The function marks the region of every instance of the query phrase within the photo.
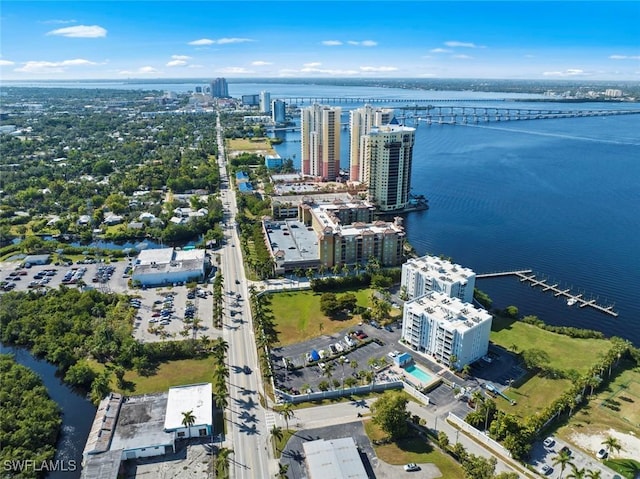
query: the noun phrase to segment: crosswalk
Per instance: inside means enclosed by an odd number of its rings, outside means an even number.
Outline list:
[[[275,415],[273,412],[267,411],[265,413],[265,422],[266,426],[269,431],[276,425],[276,420]]]

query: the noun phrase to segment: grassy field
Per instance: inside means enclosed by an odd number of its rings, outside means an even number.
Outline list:
[[[113,376],[111,386],[113,390],[129,395],[136,395],[162,392],[166,392],[170,387],[174,386],[206,382],[210,382],[212,378],[213,358],[200,358],[195,359],[178,360],[162,363],[159,367],[156,373],[150,376],[140,376],[134,371],[128,371],[125,373],[124,380],[132,384],[133,390],[124,391],[117,387],[117,380]],[[90,365],[96,371],[100,371],[104,370],[104,365],[91,360]]]
[[[416,435],[401,439],[393,443],[379,446],[373,445],[374,449],[379,459],[389,464],[396,465],[400,465],[412,462],[415,463],[432,463],[437,466],[441,473],[443,478],[457,478],[464,477],[464,472],[457,462],[427,441]],[[365,430],[368,436],[372,441],[382,439],[387,435],[376,425],[370,419],[364,422]]]
[[[265,152],[266,154],[275,155],[276,153],[271,144],[267,138],[262,138],[244,139],[238,138],[240,139],[227,139],[227,146],[230,150],[246,152]]]
[[[304,341],[323,334],[333,334],[345,328],[357,325],[362,320],[358,314],[346,320],[331,320],[320,311],[320,299],[321,293],[315,293],[311,291],[299,291],[297,292],[286,292],[270,295],[271,306],[276,322],[276,328],[279,332],[279,345],[288,345]],[[370,296],[373,290],[367,288],[354,291],[360,306],[368,306]]]
[[[520,417],[525,418],[536,413],[562,395],[571,385],[571,381],[567,379],[550,379],[537,376],[533,376],[517,388],[513,386],[504,391],[507,396],[516,401],[516,405],[512,405],[503,398],[498,396],[495,400],[500,409]]]
[[[512,346],[516,346],[518,351],[534,348],[546,351],[550,358],[551,364],[554,368],[567,371],[573,369],[581,373],[586,372],[595,362],[597,357],[609,349],[610,344],[607,340],[593,339],[577,339],[544,330],[532,325],[508,319],[495,317],[493,322],[490,340],[506,349],[512,349]],[[568,350],[572,354],[567,354]]]
[[[637,477],[640,472],[640,464],[637,460],[627,459],[616,459],[612,460],[608,460],[604,461],[605,465],[610,468],[614,470],[620,474],[627,479],[633,479]]]
[[[579,432],[584,434],[597,433],[603,433],[610,429],[614,429],[621,432],[640,436],[640,369],[631,369],[630,363],[621,363],[622,372],[615,376],[615,369],[612,374],[613,380],[608,386],[593,397],[587,406],[578,411],[558,432],[559,436],[567,439],[574,432]]]
[[[291,437],[297,432],[295,430],[283,429],[282,431],[283,435],[281,439],[275,441],[275,457],[280,458],[283,450]],[[270,431],[269,433],[272,446],[274,443],[274,438]]]

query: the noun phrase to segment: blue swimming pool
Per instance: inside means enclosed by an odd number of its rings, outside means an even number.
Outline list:
[[[419,381],[424,384],[429,383],[433,379],[431,375],[415,364],[411,364],[405,368],[405,371],[411,375]]]

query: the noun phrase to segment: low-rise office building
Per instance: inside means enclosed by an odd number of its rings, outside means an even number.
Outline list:
[[[456,298],[452,298],[444,293],[432,291],[424,295],[405,303],[403,315],[402,338],[414,350],[430,355],[438,362],[454,366],[458,369],[479,359],[487,354],[492,321],[492,316],[487,311],[475,307]]]
[[[185,283],[189,281],[204,281],[205,269],[205,251],[200,249],[186,250],[176,250],[172,248],[162,248],[160,249],[149,249],[141,251],[135,262],[132,275],[132,280],[137,281],[144,286],[157,286],[178,283]]]

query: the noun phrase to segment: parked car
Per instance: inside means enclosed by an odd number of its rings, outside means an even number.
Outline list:
[[[596,457],[599,459],[604,459],[608,456],[608,452],[604,449],[601,449],[597,452]]]
[[[566,446],[565,446],[560,449],[560,453],[564,453],[570,456],[572,455],[572,451]]]
[[[543,475],[551,474],[550,473],[552,469],[552,468],[546,464],[542,464],[539,469],[539,473]]]
[[[543,444],[546,448],[550,448],[551,447],[555,444],[555,440],[551,437],[548,437],[544,439]]]
[[[411,472],[420,471],[420,467],[417,464],[413,463],[409,463],[404,465],[404,470],[408,472]]]

